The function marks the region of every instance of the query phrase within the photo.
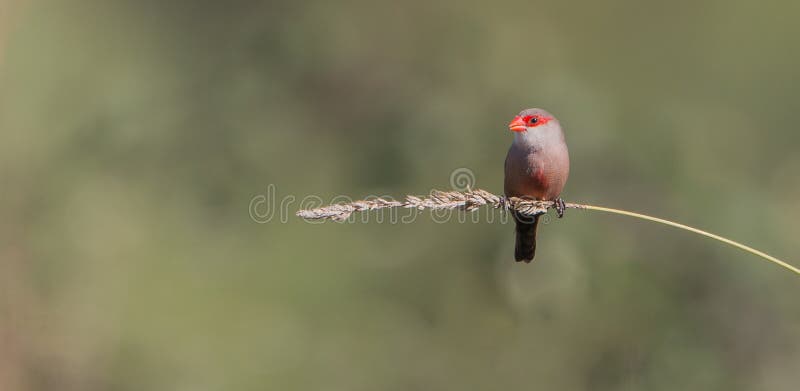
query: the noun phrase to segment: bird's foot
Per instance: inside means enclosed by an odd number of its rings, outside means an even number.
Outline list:
[[[566,207],[565,202],[563,199],[559,197],[554,200],[554,206],[556,210],[556,212],[559,218],[563,218]]]

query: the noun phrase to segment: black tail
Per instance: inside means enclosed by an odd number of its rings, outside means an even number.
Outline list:
[[[539,215],[531,217],[515,214],[516,230],[515,257],[516,261],[519,262],[523,261],[529,263],[532,261],[535,255],[536,245],[536,237]]]

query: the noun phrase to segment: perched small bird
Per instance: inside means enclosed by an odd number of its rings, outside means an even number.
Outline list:
[[[509,124],[509,128],[514,134],[514,139],[506,157],[504,191],[506,196],[538,200],[555,201],[559,217],[563,216],[564,202],[559,196],[567,180],[569,172],[569,155],[563,132],[558,120],[544,109],[532,108],[521,111]],[[529,263],[534,258],[536,247],[536,235],[539,216],[529,217],[514,213],[516,229],[515,258],[517,262],[523,261]]]

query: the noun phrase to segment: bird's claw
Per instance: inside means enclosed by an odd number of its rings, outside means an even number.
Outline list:
[[[565,203],[563,199],[559,197],[554,200],[554,206],[556,210],[556,212],[559,218],[563,218],[566,207]]]

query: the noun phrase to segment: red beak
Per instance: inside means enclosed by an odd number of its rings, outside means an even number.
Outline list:
[[[526,130],[526,126],[524,121],[520,116],[516,116],[508,125],[510,130],[516,132],[521,132]]]

